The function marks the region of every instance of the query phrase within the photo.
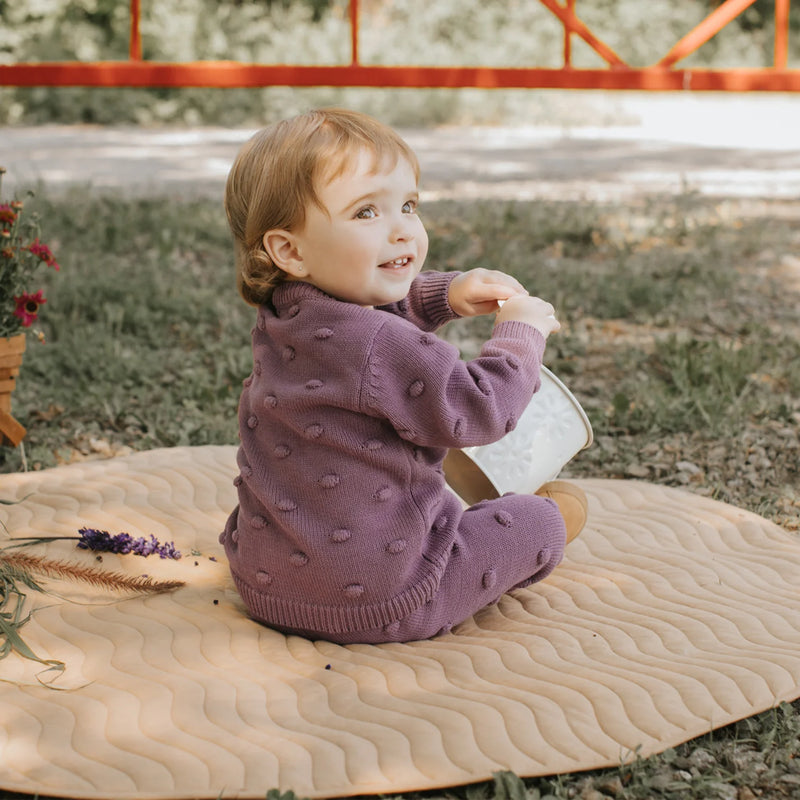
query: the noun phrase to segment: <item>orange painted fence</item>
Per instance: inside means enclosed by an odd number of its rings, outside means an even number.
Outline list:
[[[255,64],[229,61],[157,62],[143,60],[139,25],[141,0],[130,0],[131,24],[128,61],[24,63],[0,65],[0,86],[168,87],[250,88],[277,85],[301,87],[320,86],[442,88],[549,88],[635,90],[755,91],[800,92],[800,69],[788,69],[788,47],[790,0],[775,0],[775,32],[773,64],[769,67],[730,69],[680,69],[678,65],[756,1],[752,0],[725,0],[653,65],[641,68],[631,67],[584,24],[576,12],[576,0],[537,0],[562,23],[564,42],[564,64],[560,68],[478,66],[474,67],[407,65],[389,66],[362,64],[359,59],[359,0],[350,0],[351,63],[338,65]],[[571,58],[573,37],[579,37],[605,61],[608,67],[597,69],[574,68]]]

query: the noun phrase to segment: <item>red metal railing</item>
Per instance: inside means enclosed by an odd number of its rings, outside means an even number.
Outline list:
[[[166,87],[198,87],[227,88],[278,85],[302,87],[323,86],[446,88],[557,88],[627,90],[763,91],[800,92],[800,69],[788,69],[789,0],[775,0],[775,32],[773,65],[761,68],[715,69],[682,69],[675,67],[749,7],[756,0],[725,0],[657,62],[644,68],[631,67],[587,27],[575,12],[576,0],[537,0],[561,22],[564,34],[564,64],[558,68],[529,67],[389,66],[362,64],[359,59],[359,0],[350,0],[351,63],[338,65],[253,64],[227,61],[157,62],[143,60],[139,23],[141,0],[130,0],[131,18],[128,61],[24,63],[0,66],[0,85],[15,86]],[[609,65],[601,69],[580,69],[572,65],[572,38],[578,36]]]

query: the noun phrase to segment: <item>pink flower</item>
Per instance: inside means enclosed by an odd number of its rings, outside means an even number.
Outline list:
[[[60,267],[56,261],[54,256],[50,249],[47,245],[40,243],[38,237],[26,249],[34,255],[38,257],[48,265],[59,271]]]
[[[40,289],[36,294],[31,294],[24,292],[20,297],[13,297],[16,304],[14,315],[21,319],[21,323],[23,327],[30,327],[37,317],[40,306],[46,302]]]

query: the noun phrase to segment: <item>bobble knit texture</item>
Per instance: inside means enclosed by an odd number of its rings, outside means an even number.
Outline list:
[[[538,385],[544,339],[533,327],[513,321],[498,325],[476,360],[462,362],[457,349],[431,332],[455,316],[446,300],[453,273],[428,272],[418,275],[406,300],[376,310],[338,301],[305,282],[288,282],[275,289],[272,306],[261,306],[253,333],[254,366],[240,400],[239,501],[221,536],[237,587],[252,616],[276,627],[340,641],[378,641],[434,635],[423,623],[427,609],[440,608],[448,629],[510,589],[542,578],[556,566],[563,552],[563,523],[549,500],[508,496],[463,511],[457,498],[446,487],[441,465],[447,449],[493,442],[513,427]],[[463,589],[465,578],[457,579],[459,597],[441,599],[447,571],[473,571],[474,592]]]

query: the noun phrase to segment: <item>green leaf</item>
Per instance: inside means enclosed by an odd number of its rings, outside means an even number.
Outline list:
[[[502,771],[493,773],[495,796],[496,800],[528,800],[526,787],[521,778],[511,771]]]
[[[37,662],[56,670],[61,671],[65,670],[65,663],[60,661],[51,659],[43,659],[36,655],[20,636],[17,629],[29,619],[29,615],[21,622],[16,624],[5,619],[0,614],[0,633],[6,640],[5,648],[10,644],[10,649],[17,653],[24,658]],[[0,657],[9,654],[4,651]]]
[[[282,794],[278,789],[273,788],[268,791],[266,795],[266,800],[300,800],[292,790],[288,790]]]

